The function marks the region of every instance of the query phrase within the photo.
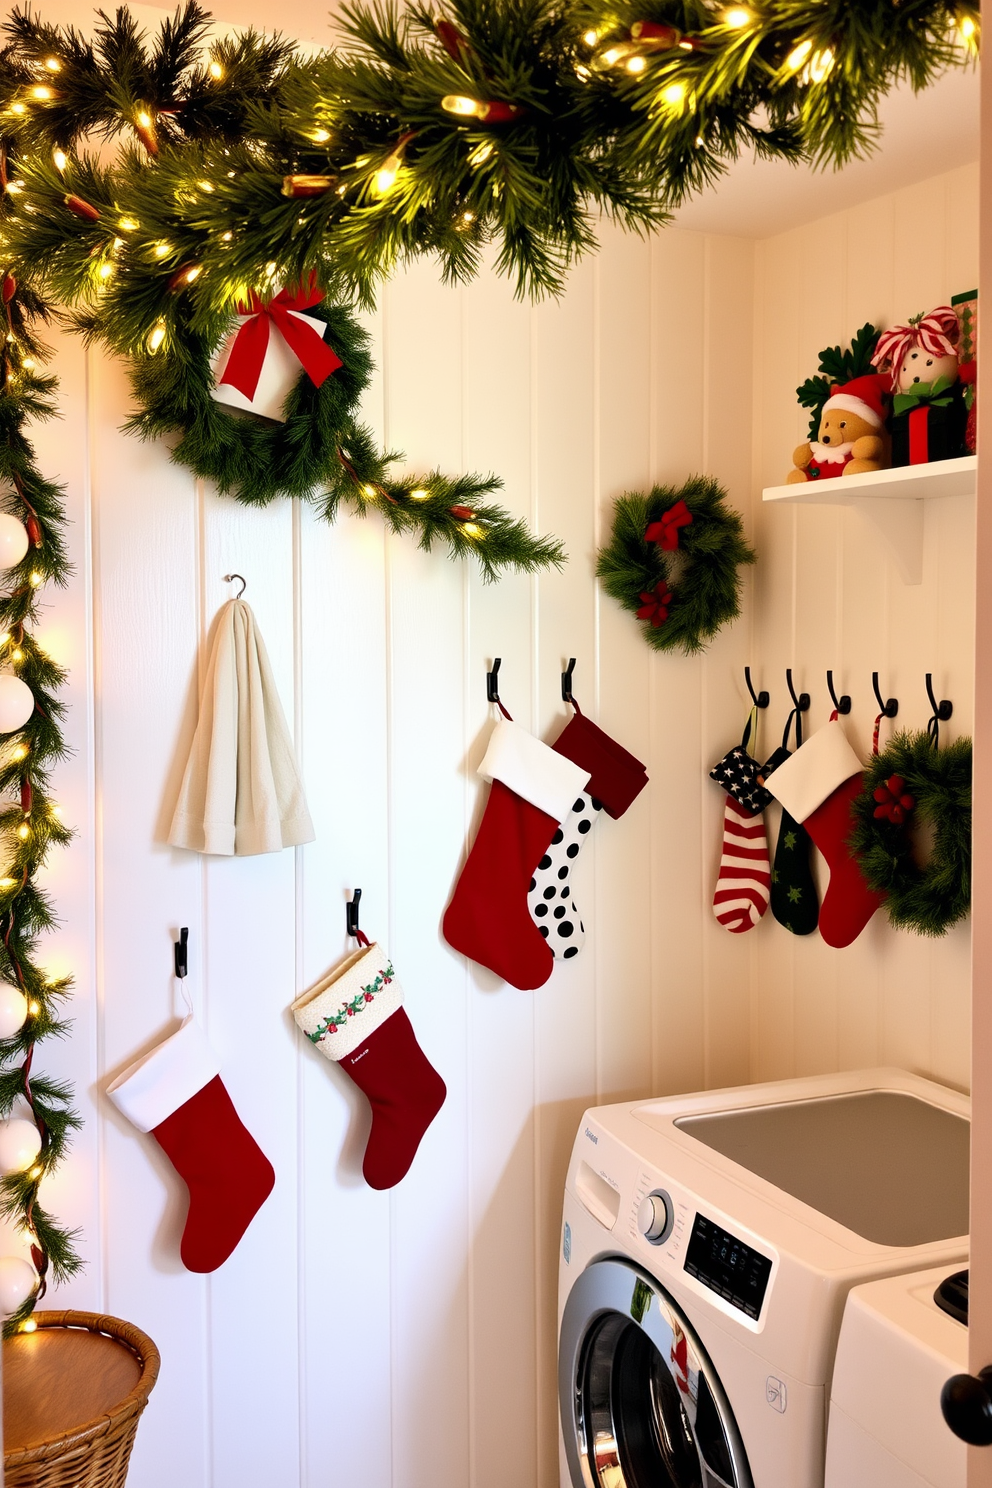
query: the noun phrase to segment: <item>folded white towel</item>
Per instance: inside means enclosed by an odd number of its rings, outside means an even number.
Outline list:
[[[199,718],[169,836],[170,845],[209,854],[248,855],[270,852],[315,839],[289,732],[263,641],[247,603],[232,599],[224,606],[218,620],[199,705]]]

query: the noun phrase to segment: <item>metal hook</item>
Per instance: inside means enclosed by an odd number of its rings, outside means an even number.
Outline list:
[[[890,698],[883,702],[878,681],[879,674],[876,670],[872,675],[872,685],[881,716],[893,718],[898,714],[899,703],[896,698]]]
[[[792,701],[797,713],[803,713],[809,709],[811,700],[810,696],[807,692],[803,692],[797,697],[793,684],[792,677],[792,669],[787,667],[786,672],[787,685]]]
[[[180,938],[174,944],[174,964],[175,976],[180,980],[186,977],[188,973],[188,942],[189,932],[188,927],[181,927],[180,932]]]
[[[763,709],[769,706],[770,700],[769,694],[766,690],[762,690],[756,695],[752,685],[750,667],[746,666],[744,670],[745,679],[748,691],[755,707]]]
[[[936,749],[939,738],[939,723],[949,720],[953,712],[953,703],[947,699],[943,699],[938,703],[935,698],[932,685],[932,673],[926,673],[926,689],[932,712],[932,718],[928,720],[927,733]]]
[[[224,582],[231,582],[235,580],[239,580],[241,584],[241,588],[234,598],[240,601],[246,589],[246,579],[241,575],[233,572],[224,576]]]
[[[492,670],[488,671],[486,675],[487,683],[487,700],[491,703],[499,703],[498,676],[501,663],[501,658],[497,657],[494,660]]]
[[[834,709],[841,715],[849,715],[852,705],[850,696],[845,694],[838,698],[834,689],[832,669],[826,672],[827,686]]]
[[[576,663],[576,658],[572,657],[569,661],[567,669],[561,673],[561,693],[563,701],[569,703],[573,702],[572,687],[572,681],[573,673]]]
[[[346,903],[346,930],[348,935],[355,938],[359,938],[359,908],[362,892],[361,888],[355,888],[352,899]]]

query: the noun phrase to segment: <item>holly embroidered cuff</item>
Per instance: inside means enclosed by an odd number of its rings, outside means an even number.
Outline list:
[[[205,1034],[193,1017],[188,1017],[177,1032],[129,1066],[108,1088],[107,1093],[119,1110],[142,1132],[152,1131],[208,1084],[220,1073],[220,1063]]]
[[[297,1024],[314,1045],[330,1060],[339,1061],[354,1051],[402,1005],[403,995],[388,954],[380,944],[372,943],[351,955],[338,967],[297,999],[290,1007]]]
[[[478,773],[486,780],[498,780],[517,795],[560,823],[567,817],[575,799],[584,789],[590,777],[590,772],[549,747],[515,723],[501,719],[495,726]]]

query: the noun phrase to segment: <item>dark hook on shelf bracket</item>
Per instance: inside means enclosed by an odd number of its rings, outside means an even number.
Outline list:
[[[928,736],[936,749],[939,739],[939,723],[948,721],[951,717],[953,712],[953,703],[947,699],[943,699],[938,703],[933,692],[932,679],[932,673],[926,673],[926,689],[933,716],[928,721],[927,730]]]
[[[362,892],[361,888],[355,888],[352,899],[346,902],[346,929],[349,936],[357,939],[360,935],[359,918],[359,909]]]
[[[762,690],[756,695],[752,684],[750,666],[745,666],[744,671],[746,685],[754,706],[760,709],[768,708],[770,701],[770,696],[767,690]]]
[[[501,658],[497,657],[494,660],[492,669],[486,673],[487,699],[490,703],[500,703],[498,684],[498,675],[501,663]]]
[[[577,659],[573,657],[569,660],[567,669],[561,673],[561,692],[562,700],[567,703],[573,703],[572,684],[573,674]]]
[[[797,697],[793,684],[791,668],[786,668],[786,677],[788,690],[795,709],[798,713],[804,713],[810,708],[811,700],[809,693],[803,692]]]
[[[851,712],[852,702],[849,695],[843,694],[838,698],[834,690],[833,671],[828,669],[826,676],[828,690],[834,708],[839,715],[846,716]]]
[[[872,675],[872,683],[875,696],[881,715],[888,718],[894,718],[898,712],[899,704],[897,698],[891,697],[883,701],[879,687],[878,679],[879,675],[876,670]]]

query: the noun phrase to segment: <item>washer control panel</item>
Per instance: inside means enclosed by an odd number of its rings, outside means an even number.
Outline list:
[[[697,1211],[684,1262],[684,1271],[750,1318],[758,1320],[772,1268],[771,1259],[722,1228]]]
[[[674,1206],[670,1195],[665,1191],[656,1189],[644,1197],[640,1202],[637,1213],[637,1225],[642,1235],[652,1244],[661,1245],[668,1239],[674,1224]]]

